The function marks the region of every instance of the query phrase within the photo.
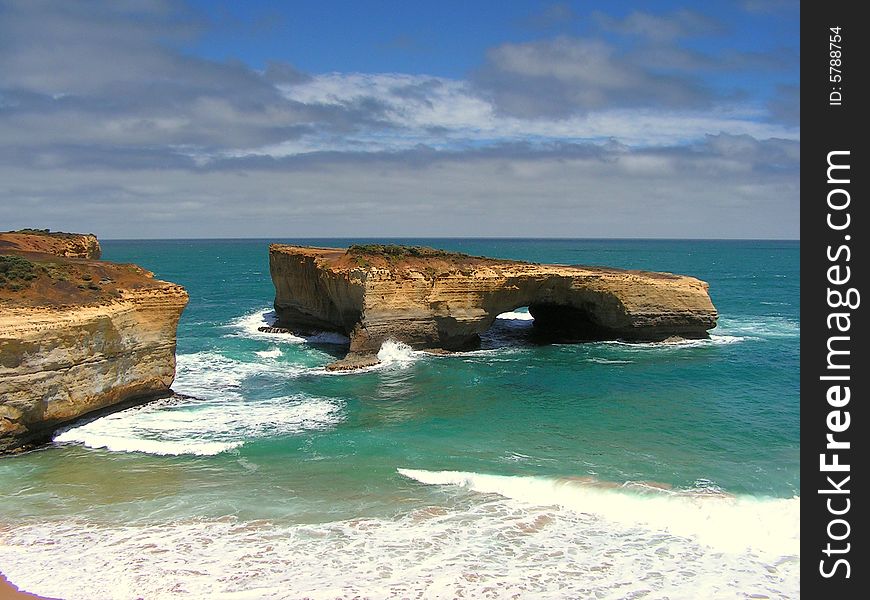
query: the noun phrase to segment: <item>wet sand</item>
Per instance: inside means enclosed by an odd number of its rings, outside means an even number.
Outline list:
[[[6,579],[2,572],[0,572],[0,600],[23,600],[27,599],[34,600],[59,600],[61,599],[47,598],[33,594],[20,590],[13,584]]]

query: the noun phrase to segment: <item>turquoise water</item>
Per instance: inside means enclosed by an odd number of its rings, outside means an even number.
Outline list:
[[[496,321],[478,352],[434,357],[392,344],[382,349],[383,366],[361,373],[330,375],[322,368],[345,351],[337,335],[308,338],[256,332],[269,319],[272,296],[266,240],[164,241],[104,241],[104,259],[136,263],[186,287],[191,299],[179,326],[177,392],[188,395],[113,415],[63,432],[52,447],[0,462],[0,570],[26,589],[57,595],[65,555],[72,571],[90,573],[106,597],[162,597],[172,586],[194,598],[246,593],[244,597],[458,597],[629,597],[739,597],[752,592],[787,598],[798,594],[799,430],[799,243],[776,241],[526,240],[398,240],[475,254],[541,262],[615,266],[691,274],[707,281],[721,319],[710,340],[675,345],[606,343],[540,346],[529,341],[530,320],[522,307]],[[269,240],[342,247],[351,240]],[[65,597],[86,597],[94,592],[66,581]],[[94,549],[109,546],[112,558]]]

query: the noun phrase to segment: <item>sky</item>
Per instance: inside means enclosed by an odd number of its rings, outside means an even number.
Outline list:
[[[547,2],[541,0],[405,2],[316,1],[0,0],[0,230],[30,227],[95,233],[102,238],[495,237],[799,238],[799,2],[790,0]]]

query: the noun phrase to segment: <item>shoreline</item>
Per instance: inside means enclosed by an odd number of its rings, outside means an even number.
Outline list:
[[[0,600],[22,600],[26,599],[35,600],[63,600],[59,598],[50,598],[31,593],[21,589],[7,579],[5,575],[0,570]]]

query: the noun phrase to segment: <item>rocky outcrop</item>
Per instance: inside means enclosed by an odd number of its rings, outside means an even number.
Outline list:
[[[122,265],[87,259],[61,257],[29,251],[14,256],[17,277],[0,286],[0,453],[22,449],[48,440],[57,427],[94,411],[121,406],[168,394],[175,375],[176,326],[189,297],[181,286],[153,279],[152,274],[134,265]],[[8,246],[0,251],[0,259],[9,257]]]
[[[717,314],[708,294],[708,284],[692,277],[661,273],[578,266],[546,265],[467,256],[429,249],[388,246],[367,246],[344,249],[314,248],[274,244],[270,246],[270,270],[276,290],[275,305],[278,326],[299,330],[336,330],[350,336],[350,354],[334,367],[354,366],[361,356],[373,356],[387,338],[401,341],[417,349],[461,349],[473,347],[499,314],[527,305],[538,330],[551,332],[558,338],[573,341],[615,339],[634,341],[659,341],[674,337],[703,339],[716,324]]]
[[[92,234],[76,234],[29,229],[9,232],[0,234],[0,253],[14,252],[18,253],[22,252],[48,254],[56,256],[72,258],[99,259],[101,255],[101,248],[97,237]]]

